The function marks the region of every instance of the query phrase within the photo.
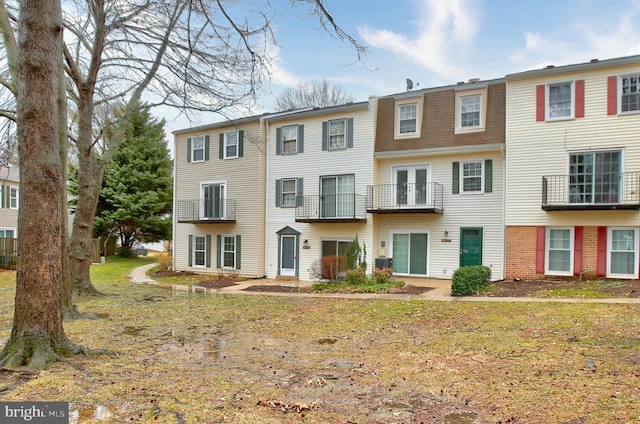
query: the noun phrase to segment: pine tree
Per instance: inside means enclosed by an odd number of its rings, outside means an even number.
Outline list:
[[[165,240],[171,238],[172,180],[172,161],[164,137],[164,120],[160,121],[152,117],[147,107],[142,106],[130,116],[125,138],[121,143],[119,151],[115,154],[106,171],[103,186],[100,195],[94,228],[94,236],[111,235],[115,234],[120,237],[121,247],[131,247],[133,241],[151,242]],[[116,130],[114,134],[123,133]]]

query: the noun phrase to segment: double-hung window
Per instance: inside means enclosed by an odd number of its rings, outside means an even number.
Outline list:
[[[291,125],[282,127],[282,154],[297,154],[298,138],[298,125]]]
[[[9,205],[10,209],[18,210],[19,200],[19,188],[17,187],[9,187]]]
[[[547,231],[546,267],[545,274],[552,275],[572,275],[573,267],[573,228],[554,228],[548,227]]]
[[[340,119],[338,120],[332,120],[328,122],[329,128],[329,150],[346,149],[346,119]]]
[[[481,108],[481,95],[473,95],[471,96],[462,96],[460,99],[460,127],[464,129],[475,128],[479,127],[481,122],[480,120]]]
[[[399,106],[398,126],[400,135],[408,134],[417,133],[417,103],[412,104],[403,104]]]
[[[192,248],[193,262],[192,267],[205,267],[206,265],[207,245],[206,240],[206,236],[199,236],[195,235],[197,236],[193,236],[193,244]]]
[[[609,227],[607,230],[607,248],[608,252],[607,269],[607,277],[634,278],[638,278],[638,232],[637,227]]]
[[[635,74],[621,77],[621,97],[620,102],[621,112],[627,112],[640,111],[640,74]]]
[[[282,179],[282,196],[281,207],[296,207],[296,189],[297,181],[296,177],[291,179]]]
[[[621,203],[623,199],[621,199],[622,157],[622,151],[585,152],[573,153],[569,155],[569,203],[593,204],[612,203]]]
[[[222,242],[222,264],[223,268],[236,269],[236,236],[224,236]]]
[[[191,138],[191,162],[200,162],[204,161],[205,157],[205,136],[196,136]]]
[[[461,181],[462,179],[461,190],[462,193],[483,193],[483,161],[461,162]]]
[[[238,156],[238,131],[228,132],[224,133],[224,159],[237,158]]]
[[[547,107],[548,115],[548,119],[562,119],[571,118],[573,115],[573,96],[572,83],[568,82],[569,83],[550,84],[548,87],[548,103]]]

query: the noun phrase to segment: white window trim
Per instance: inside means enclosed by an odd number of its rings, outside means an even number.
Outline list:
[[[485,160],[481,159],[476,160],[460,161],[459,170],[459,194],[464,195],[475,195],[484,194],[485,184]],[[482,172],[481,173],[481,189],[478,191],[464,191],[464,165],[471,163],[480,163]]]
[[[347,136],[348,138],[347,129],[347,119],[334,119],[328,121],[327,128],[327,141],[328,147],[327,145],[329,151],[346,150],[347,148]],[[331,142],[331,124],[334,123],[339,122],[342,121],[344,125],[343,140],[343,145],[340,147],[332,147]]]
[[[432,240],[431,231],[427,229],[422,229],[409,228],[407,229],[391,229],[389,232],[389,237],[387,243],[387,248],[389,252],[387,257],[393,258],[394,253],[393,250],[393,239],[394,235],[399,234],[427,234],[427,245],[426,272],[425,276],[427,277],[431,275],[431,264]],[[399,273],[396,275],[401,275],[408,276],[412,274],[408,273]]]
[[[484,132],[486,128],[487,102],[487,95],[488,89],[485,87],[480,89],[456,91],[455,98],[455,127],[454,134],[462,134],[480,132]],[[462,127],[461,112],[461,97],[479,96],[481,97],[480,104],[481,104],[480,117],[480,125],[475,127]]]
[[[204,162],[205,160],[206,144],[205,146],[206,140],[206,139],[204,135],[199,135],[201,136],[195,136],[191,137],[191,151],[189,152],[191,161],[191,163],[197,163]],[[196,149],[195,146],[195,140],[198,139],[202,139],[202,159],[200,160],[196,160],[195,157],[195,151],[201,149]]]
[[[283,178],[280,183],[281,187],[280,192],[280,207],[285,208],[292,208],[297,206],[297,201],[296,199],[298,191],[298,179],[296,178]],[[284,188],[284,182],[286,181],[294,181],[294,187],[295,185],[294,194],[294,201],[292,205],[285,205],[284,198],[285,193]],[[291,192],[286,192],[289,193]]]
[[[205,201],[204,188],[205,186],[214,185],[218,185],[222,186],[223,190],[223,199],[228,200],[228,188],[227,181],[226,180],[222,181],[208,181],[200,182],[199,198],[200,202],[200,209],[199,213],[202,218],[205,215],[204,210],[204,199]],[[225,208],[225,213],[223,217],[220,217],[220,219],[226,219],[226,206]]]
[[[9,190],[9,208],[13,210],[18,210],[19,208],[19,187],[13,186],[7,186]],[[14,198],[13,194],[15,189],[15,206],[12,205]]]
[[[225,235],[221,235],[221,239],[220,242],[221,246],[220,259],[220,264],[222,267],[222,269],[231,270],[235,270],[237,266],[237,238],[235,234],[231,235],[227,234]],[[225,248],[225,238],[233,238],[234,248],[233,252],[234,256],[233,260],[234,262],[233,267],[225,266],[224,263],[224,255],[226,251]]]
[[[640,113],[640,110],[626,111],[622,111],[622,96],[623,86],[622,79],[629,77],[636,76],[640,79],[640,72],[634,72],[630,73],[623,74],[618,76],[617,85],[617,100],[616,98],[617,106],[617,110],[618,114],[623,115],[629,115],[636,114]]]
[[[299,131],[298,125],[297,124],[293,124],[291,125],[285,125],[282,127],[281,154],[284,155],[293,155],[298,154],[298,148],[299,140],[298,142],[299,135],[298,131]],[[293,141],[285,139],[285,128],[289,128],[287,127],[295,127],[295,142],[293,143],[295,146],[295,151],[293,152],[286,152],[285,149],[285,140],[288,141]]]
[[[573,276],[574,262],[574,243],[575,239],[574,232],[574,227],[547,227],[545,237],[545,275],[569,276]],[[569,267],[569,271],[558,271],[549,269],[550,235],[551,230],[570,230]]]
[[[192,257],[192,268],[206,268],[207,258],[206,260],[207,255],[206,242],[206,235],[193,235],[193,242],[192,246],[190,246]],[[197,239],[199,238],[203,238],[204,240],[204,263],[201,265],[196,264],[196,251]]]
[[[575,119],[575,81],[562,81],[546,84],[545,89],[545,121],[553,121],[570,120]],[[571,105],[570,107],[571,111],[570,116],[550,117],[550,87],[554,86],[567,85],[567,83],[570,87],[571,93]]]
[[[421,137],[421,132],[423,112],[423,106],[424,100],[422,96],[418,97],[409,98],[395,101],[394,116],[394,139],[409,139]],[[400,126],[399,122],[400,114],[400,106],[412,105],[410,104],[416,104],[416,132],[410,133],[400,133]]]
[[[231,159],[238,158],[239,156],[239,132],[237,131],[228,131],[230,132],[225,132],[223,136],[223,159]],[[236,152],[235,156],[228,156],[227,153],[227,146],[228,148],[227,139],[227,135],[230,134],[235,134],[236,136]]]
[[[6,232],[7,231],[12,231],[14,235],[13,239],[14,238],[17,238],[17,229],[14,227],[0,227],[0,231]]]
[[[638,270],[639,266],[638,264],[639,254],[638,227],[607,227],[607,242],[606,273],[606,277],[609,278],[634,279],[638,279]],[[634,265],[634,274],[615,274],[611,272],[611,256],[612,234],[613,230],[630,230],[634,231]]]

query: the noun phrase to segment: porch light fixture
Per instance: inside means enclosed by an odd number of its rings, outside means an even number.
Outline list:
[[[444,236],[445,238],[448,237],[448,233],[449,234],[447,230],[444,231]]]

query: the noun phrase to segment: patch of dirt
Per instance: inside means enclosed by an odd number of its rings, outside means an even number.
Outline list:
[[[310,293],[311,291],[309,287],[301,287],[277,285],[254,285],[243,289],[243,291],[266,292],[296,293]],[[401,294],[420,295],[432,289],[428,287],[421,287],[409,285],[405,285],[404,287],[395,288],[389,291],[390,294]]]
[[[610,295],[611,298],[636,298],[640,297],[640,280],[585,280],[581,281],[571,280],[523,280],[519,281],[510,280],[493,282],[489,291],[477,294],[474,296],[497,297],[531,297],[542,291],[549,290],[577,290],[581,289],[585,290],[596,291]]]

